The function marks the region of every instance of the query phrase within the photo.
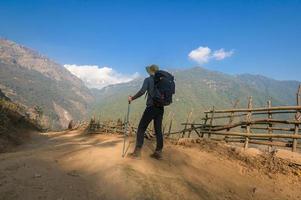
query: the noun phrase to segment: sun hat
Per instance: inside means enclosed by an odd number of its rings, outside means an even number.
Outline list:
[[[146,72],[147,70],[148,74],[152,75],[153,74],[157,71],[159,70],[159,66],[154,64],[150,65],[146,67]]]

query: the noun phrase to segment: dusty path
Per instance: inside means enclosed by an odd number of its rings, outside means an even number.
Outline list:
[[[49,133],[47,137],[34,140],[31,144],[21,148],[19,152],[0,154],[0,199],[20,199],[24,200],[47,199],[55,200],[92,199],[179,199],[256,199],[260,200],[269,199],[278,200],[291,199],[301,199],[301,184],[298,179],[288,177],[280,174],[270,177],[255,170],[249,170],[237,161],[221,156],[194,148],[188,148],[172,145],[166,145],[164,160],[159,161],[149,158],[151,146],[149,142],[144,149],[142,160],[121,159],[122,137],[118,136],[95,135],[91,136],[84,135],[77,131],[62,133]]]

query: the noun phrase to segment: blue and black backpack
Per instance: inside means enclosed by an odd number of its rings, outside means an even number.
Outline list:
[[[154,78],[154,95],[153,97],[154,105],[159,107],[166,106],[170,105],[172,102],[172,97],[175,93],[175,87],[174,76],[167,72],[162,70],[159,70],[155,73]]]

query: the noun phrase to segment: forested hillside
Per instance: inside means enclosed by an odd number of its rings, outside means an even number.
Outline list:
[[[255,106],[266,106],[267,100],[272,100],[273,105],[290,105],[295,104],[295,94],[300,83],[296,81],[280,81],[267,78],[262,76],[252,75],[243,75],[235,76],[209,70],[199,67],[189,69],[172,71],[176,80],[176,94],[174,98],[174,103],[166,108],[165,120],[168,118],[170,112],[174,113],[174,117],[177,124],[185,121],[188,113],[193,110],[193,120],[200,120],[203,111],[211,108],[214,106],[219,109],[231,107],[236,100],[239,100],[238,107],[246,107],[247,99],[251,95]],[[91,112],[92,114],[106,119],[113,118],[124,118],[127,106],[127,96],[136,92],[141,86],[143,79],[139,79],[128,83],[114,85],[98,90],[92,90],[96,97],[96,101]],[[142,97],[131,105],[131,117],[132,121],[137,121],[144,109],[145,99]]]

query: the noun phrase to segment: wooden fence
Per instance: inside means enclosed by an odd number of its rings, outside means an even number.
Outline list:
[[[88,126],[87,132],[91,134],[97,134],[101,133],[110,134],[125,134],[125,132],[126,122],[122,122],[119,118],[117,121],[109,120],[105,121],[101,121],[101,119],[96,119],[94,116],[90,121],[89,125]],[[127,135],[132,135],[136,134],[138,128],[131,123],[129,123],[127,129]],[[146,138],[150,139],[154,137],[154,132],[152,128],[151,127],[147,129],[145,135]]]
[[[205,116],[200,123],[191,123],[189,118],[190,118],[191,113],[187,118],[186,122],[181,124],[184,126],[183,130],[172,132],[169,130],[166,134],[167,136],[176,135],[180,138],[186,137],[190,138],[192,133],[196,134],[197,137],[205,137],[206,135],[210,138],[217,140],[223,140],[227,142],[235,142],[244,143],[244,147],[248,148],[249,144],[264,145],[268,145],[269,149],[274,146],[285,147],[291,148],[294,152],[301,147],[298,142],[301,138],[299,131],[301,120],[301,86],[300,84],[296,97],[296,106],[281,106],[273,107],[271,101],[268,101],[266,107],[253,108],[253,101],[252,97],[248,97],[248,103],[246,108],[237,108],[238,102],[235,103],[232,109],[219,110],[214,107],[209,110],[204,112]]]
[[[228,109],[220,110],[213,107],[209,110],[204,112],[205,116],[200,123],[191,122],[192,112],[188,113],[186,122],[181,124],[185,127],[181,130],[172,132],[172,129],[174,114],[170,113],[166,116],[167,120],[163,123],[163,132],[166,138],[172,137],[177,139],[187,137],[207,137],[213,140],[222,140],[228,142],[239,143],[243,143],[245,148],[249,148],[249,144],[264,145],[268,146],[269,150],[273,147],[286,147],[290,148],[295,152],[301,145],[297,142],[301,139],[301,135],[299,132],[301,121],[301,86],[300,84],[296,97],[296,106],[272,106],[272,100],[267,101],[267,107],[253,107],[253,98],[249,96],[246,108],[237,108],[239,103],[238,101],[235,102],[232,109]],[[125,134],[125,123],[120,120],[114,121],[107,121],[103,122],[99,119],[93,117],[90,122],[88,128],[89,133],[114,133]],[[136,133],[137,127],[130,123],[129,122],[127,134],[132,135]],[[151,125],[147,130],[145,136],[150,139],[154,137],[154,132]]]

